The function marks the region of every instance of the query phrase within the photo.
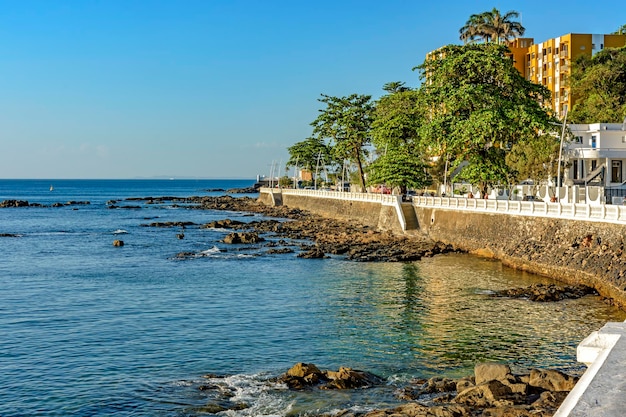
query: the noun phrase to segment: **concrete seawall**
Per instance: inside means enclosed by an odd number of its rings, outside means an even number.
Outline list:
[[[626,255],[624,251],[624,241],[626,234],[626,226],[619,224],[603,223],[575,220],[546,218],[505,214],[472,213],[441,209],[415,207],[421,231],[433,239],[448,243],[468,252],[499,259],[508,266],[555,278],[566,283],[587,285],[596,288],[601,295],[612,299],[623,308],[626,307]]]

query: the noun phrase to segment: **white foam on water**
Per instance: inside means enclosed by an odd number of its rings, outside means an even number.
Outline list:
[[[234,404],[245,403],[248,407],[241,410],[229,410],[219,413],[222,415],[236,417],[246,417],[250,416],[261,417],[281,417],[287,415],[293,407],[293,400],[283,394],[289,391],[284,384],[279,384],[269,381],[262,374],[249,375],[242,374],[216,379],[210,379],[210,381],[218,383],[225,383],[234,395],[229,400]]]
[[[217,246],[213,246],[213,247],[203,251],[201,251],[202,254],[206,256],[209,256],[216,253],[220,253],[221,251]]]
[[[128,234],[129,232],[123,229],[118,229],[112,232],[114,235],[121,234]]]

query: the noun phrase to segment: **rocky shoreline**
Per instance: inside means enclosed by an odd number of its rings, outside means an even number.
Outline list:
[[[351,261],[385,262],[414,261],[441,253],[457,252],[452,246],[433,241],[425,237],[410,237],[398,236],[388,232],[381,232],[357,223],[325,218],[302,210],[289,208],[284,206],[276,207],[267,206],[249,197],[239,197],[222,196],[218,197],[194,197],[183,199],[172,197],[129,199],[134,202],[143,201],[147,204],[162,204],[167,203],[175,205],[185,204],[191,209],[216,210],[260,214],[274,219],[246,222],[242,222],[230,219],[199,225],[177,223],[168,225],[153,223],[146,225],[156,227],[174,227],[178,226],[227,229],[232,229],[232,233],[225,239],[225,243],[259,243],[264,235],[270,235],[275,238],[300,242],[295,249],[299,250],[298,256],[305,258],[322,258],[332,255],[340,255]],[[182,258],[198,255],[187,253],[178,255]],[[276,253],[275,249],[268,253]]]
[[[519,375],[512,374],[509,365],[497,363],[480,363],[475,366],[473,375],[457,379],[434,377],[427,380],[417,379],[395,387],[394,395],[400,405],[394,407],[364,411],[352,409],[341,409],[318,414],[325,417],[420,417],[507,417],[545,417],[553,415],[579,378],[554,370],[530,370],[527,374]],[[283,375],[266,380],[268,390],[281,391],[285,386],[292,391],[306,391],[323,397],[328,390],[365,390],[389,384],[385,379],[371,373],[342,366],[336,371],[319,369],[316,365],[309,363],[297,363]],[[206,394],[208,402],[201,410],[213,414],[230,410],[244,410],[250,406],[244,402],[232,402],[234,394],[226,382],[227,376],[206,375],[207,382],[197,388]]]

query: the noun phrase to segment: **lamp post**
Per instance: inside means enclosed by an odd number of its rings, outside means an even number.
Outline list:
[[[565,113],[562,126],[562,130],[560,140],[559,154],[558,158],[557,175],[557,194],[558,192],[558,188],[561,187],[561,172],[562,152],[563,144],[566,126],[566,123],[568,111],[568,107],[565,107]]]

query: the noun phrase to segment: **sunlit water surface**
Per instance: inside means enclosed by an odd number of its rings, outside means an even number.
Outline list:
[[[408,264],[347,262],[342,259],[308,260],[296,258],[294,254],[267,255],[262,245],[239,249],[220,243],[227,231],[188,227],[183,240],[175,238],[181,230],[144,227],[151,221],[192,221],[198,224],[229,217],[244,221],[259,220],[244,213],[215,212],[140,203],[141,209],[107,209],[106,201],[115,198],[168,195],[213,195],[206,189],[231,187],[218,181],[57,181],[52,195],[47,182],[0,181],[0,200],[19,198],[36,202],[90,200],[89,206],[0,209],[0,233],[20,234],[20,237],[0,237],[0,415],[83,416],[183,416],[210,415],[208,404],[246,404],[243,410],[222,412],[226,415],[309,415],[343,408],[370,409],[397,403],[392,391],[412,378],[438,375],[456,377],[470,374],[477,361],[507,361],[517,373],[535,367],[557,368],[570,372],[582,372],[575,359],[575,347],[583,338],[609,321],[623,321],[626,316],[595,297],[551,303],[491,297],[492,291],[551,280],[505,268],[498,262],[455,253]],[[386,385],[366,391],[292,393],[269,380],[300,361],[316,363],[321,369],[348,366],[376,373],[388,380]],[[216,392],[199,390],[201,384],[224,384],[233,397],[216,399]],[[185,251],[206,255],[184,260],[175,259],[175,254]],[[119,249],[112,246],[113,239],[123,239],[127,245]],[[208,379],[202,375],[211,373],[228,378]]]

